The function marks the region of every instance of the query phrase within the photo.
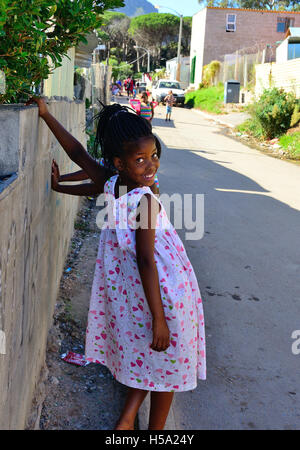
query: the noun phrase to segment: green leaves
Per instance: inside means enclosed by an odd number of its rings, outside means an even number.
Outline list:
[[[51,71],[50,64],[53,63],[55,67],[59,66],[68,49],[75,46],[81,41],[86,43],[85,35],[99,26],[99,14],[103,14],[105,9],[124,6],[123,0],[19,0],[0,0],[0,69],[4,72],[6,79],[6,92],[0,96],[0,103],[12,103],[24,100],[32,92],[32,88],[48,77]]]
[[[254,104],[252,112],[253,117],[259,122],[263,130],[265,136],[269,139],[280,136],[286,132],[290,126],[292,115],[297,101],[294,94],[285,92],[284,90],[275,88],[265,90],[257,102]]]

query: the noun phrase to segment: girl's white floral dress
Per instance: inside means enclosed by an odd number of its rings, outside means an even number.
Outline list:
[[[142,196],[146,193],[151,194],[159,201],[148,187],[137,188],[115,200],[114,194],[116,181],[119,175],[115,175],[106,182],[104,192],[113,199],[116,228],[111,230],[104,223],[101,234],[90,303],[86,341],[86,357],[88,361],[100,363],[108,367],[115,378],[123,384],[131,387],[155,391],[184,391],[194,389],[197,384],[197,378],[206,379],[206,366],[204,320],[201,296],[195,274],[178,234],[169,221],[162,205],[157,220],[155,243],[155,257],[159,278],[161,296],[167,322],[170,332],[170,347],[164,352],[153,351],[150,347],[152,340],[152,317],[144,292],[136,260],[135,239],[135,229],[130,226]],[[127,229],[122,229],[120,223],[126,215],[128,223]]]

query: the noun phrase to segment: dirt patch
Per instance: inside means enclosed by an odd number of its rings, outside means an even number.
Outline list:
[[[290,162],[300,166],[300,159],[294,159],[290,157],[288,152],[284,150],[277,144],[272,144],[267,141],[260,141],[252,136],[250,135],[244,134],[237,132],[233,129],[226,125],[222,125],[221,132],[222,134],[226,135],[231,138],[249,146],[249,147],[260,151],[265,154],[272,157]]]
[[[99,364],[90,364],[84,367],[70,364],[61,359],[62,354],[69,351],[84,354],[85,335],[91,288],[93,279],[100,232],[96,225],[96,215],[98,211],[94,200],[84,199],[83,203],[75,224],[75,231],[70,248],[61,282],[54,314],[54,321],[48,337],[46,363],[49,371],[46,386],[46,396],[41,413],[39,428],[45,430],[112,430],[117,420],[125,399],[127,388],[116,381],[112,376],[107,368]]]

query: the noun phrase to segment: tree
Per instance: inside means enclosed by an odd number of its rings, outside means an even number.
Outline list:
[[[198,0],[199,3],[204,7],[208,6],[211,7],[221,7],[228,8],[237,6],[237,2],[236,2],[229,0]]]
[[[128,31],[130,24],[130,18],[123,13],[116,12],[110,11],[106,11],[103,16],[103,22],[100,29],[96,31],[98,31],[98,35],[102,41],[106,43],[107,47],[106,58],[110,58],[111,49],[114,48],[118,51],[114,51],[114,55],[119,61],[123,60],[124,62],[127,58],[129,42],[130,42],[130,36],[128,35]]]
[[[278,10],[300,10],[299,0],[238,0],[234,1],[228,0],[198,0],[201,5],[206,6],[211,6],[228,7],[228,8],[232,7],[236,7],[250,9]]]
[[[102,20],[101,15],[105,9],[124,5],[124,0],[40,0],[36,1],[28,0],[0,0],[0,67],[6,77],[6,93],[0,96],[0,103],[14,103],[22,100],[32,93],[32,88],[48,77],[52,70],[49,61],[50,58],[55,68],[61,65],[63,56],[67,54],[68,49],[75,46],[81,41],[86,42],[85,35],[100,26]]]
[[[237,3],[240,8],[258,9],[281,10],[288,10],[293,9],[299,5],[299,0],[239,0]]]
[[[163,44],[167,45],[178,36],[179,24],[179,17],[172,14],[163,14],[152,13],[145,15],[136,17],[132,19],[129,29],[129,33],[135,41],[137,45],[151,50],[157,65],[160,65],[161,49]]]

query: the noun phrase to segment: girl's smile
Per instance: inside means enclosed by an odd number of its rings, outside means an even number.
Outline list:
[[[132,188],[140,186],[153,186],[155,176],[160,164],[154,139],[152,138],[143,138],[139,140],[138,147],[137,149],[135,144],[128,144],[124,158],[116,158],[115,164],[120,174],[120,177],[123,183],[127,184],[128,188]]]

